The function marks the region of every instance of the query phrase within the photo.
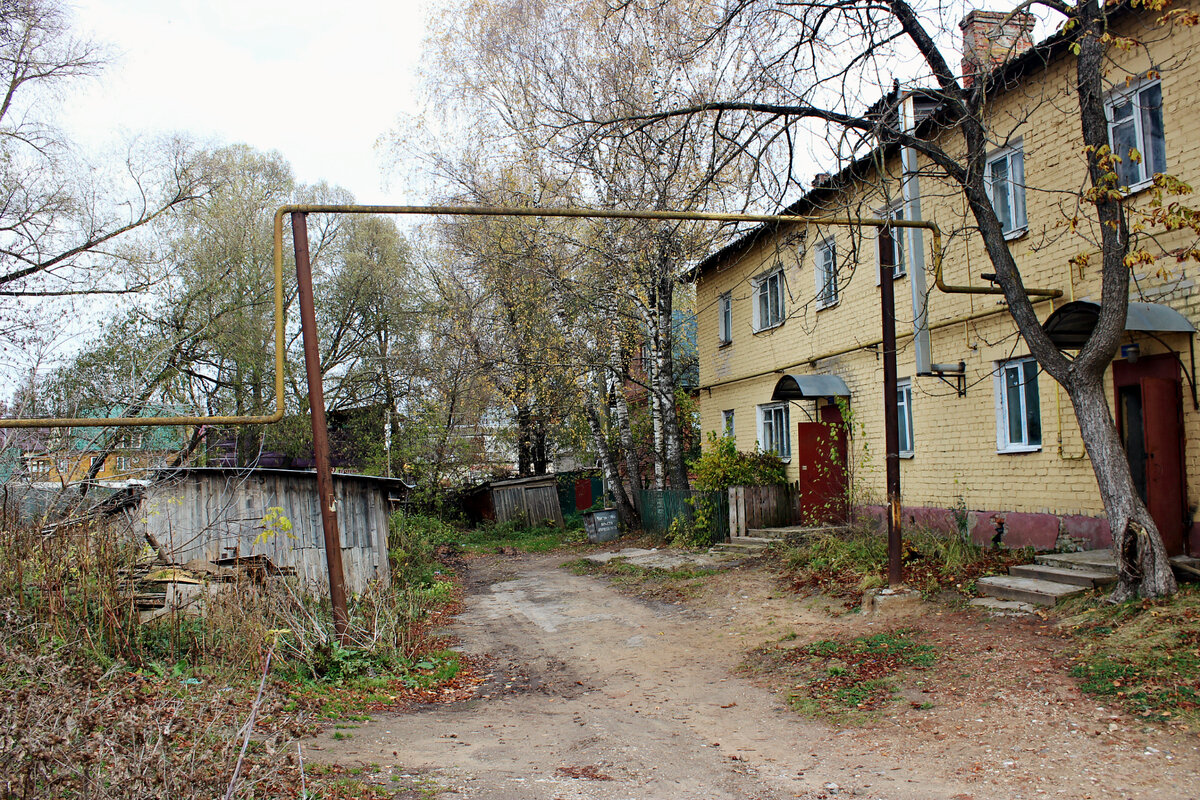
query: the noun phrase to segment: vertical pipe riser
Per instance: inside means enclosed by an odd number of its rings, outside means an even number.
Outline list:
[[[348,632],[348,614],[341,549],[331,468],[327,426],[324,407],[323,386],[306,220],[306,213],[292,211],[291,218],[296,262],[298,297],[301,316],[301,326],[313,436],[313,444],[330,590],[336,634],[340,644],[346,645]]]

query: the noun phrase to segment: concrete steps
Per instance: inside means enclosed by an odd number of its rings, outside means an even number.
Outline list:
[[[1077,553],[1048,553],[1035,556],[1034,563],[1010,567],[1008,576],[988,576],[977,581],[978,590],[983,596],[1046,607],[1055,605],[1063,599],[1116,582],[1117,570],[1111,551],[1097,550]]]
[[[1028,578],[1079,586],[1089,589],[1114,583],[1117,578],[1115,570],[1111,572],[1092,569],[1073,569],[1035,563],[1010,567],[1009,574],[1018,577]]]

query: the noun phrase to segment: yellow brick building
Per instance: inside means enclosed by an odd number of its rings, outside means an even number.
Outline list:
[[[913,287],[930,268],[931,237],[926,232],[918,241],[902,235],[900,275],[894,279],[901,387],[902,491],[904,519],[953,530],[953,508],[966,508],[974,537],[1050,548],[1067,538],[1088,547],[1111,543],[1100,495],[1067,397],[1052,379],[1021,360],[1029,354],[999,295],[944,294],[924,275],[932,363],[964,367],[961,378],[917,375]],[[817,455],[798,451],[800,423],[817,420],[832,397],[771,402],[782,376],[834,376],[844,382],[851,416],[851,484],[857,505],[879,505],[885,496],[880,292],[875,229],[809,225],[757,228],[707,259],[696,269],[701,417],[704,432],[731,430],[740,449],[776,449],[789,459],[789,479],[800,480]],[[1041,321],[1070,302],[1100,299],[1099,266],[1080,266],[1080,254],[1099,260],[1079,193],[1088,184],[1074,86],[1074,62],[1063,49],[1038,46],[1024,57],[1011,81],[988,103],[989,186],[1026,286],[1061,290],[1063,297],[1034,303]],[[1133,142],[1144,156],[1122,166],[1136,208],[1147,209],[1152,199],[1151,172],[1163,171],[1192,183],[1200,179],[1200,56],[1200,30],[1159,25],[1156,14],[1134,12],[1119,19],[1120,31],[1146,44],[1127,53],[1116,52],[1109,99],[1110,131],[1119,143]],[[1164,477],[1155,452],[1142,452],[1144,477],[1182,485],[1176,549],[1200,550],[1200,535],[1191,522],[1200,494],[1200,412],[1195,409],[1189,333],[1158,329],[1126,332],[1122,354],[1107,373],[1108,397],[1130,442],[1140,424],[1158,425],[1163,416],[1140,405],[1145,376],[1174,382],[1168,400],[1177,408],[1181,463]],[[812,189],[786,212],[806,216],[909,216],[901,187],[902,153],[887,145]],[[960,190],[935,176],[936,170],[921,156],[916,180],[922,217],[943,230],[945,282],[986,288],[992,267],[970,222]],[[1193,265],[1174,257],[1195,242],[1187,231],[1156,236],[1154,264],[1136,266],[1130,299],[1176,310],[1194,326],[1200,319]],[[933,133],[953,152],[955,132]],[[918,244],[924,248],[924,262],[913,263]]]

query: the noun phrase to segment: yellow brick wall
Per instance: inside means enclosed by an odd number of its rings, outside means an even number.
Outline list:
[[[701,274],[697,294],[702,426],[706,432],[720,430],[723,410],[734,409],[738,449],[753,449],[757,436],[756,405],[767,402],[781,372],[839,374],[851,389],[858,483],[868,497],[883,497],[882,367],[876,347],[823,357],[880,339],[879,295],[876,280],[874,232],[808,225],[781,231]],[[913,379],[914,457],[901,461],[905,504],[950,507],[961,494],[971,508],[1096,515],[1103,510],[1068,398],[1045,373],[1038,376],[1044,446],[1034,453],[1001,454],[996,445],[996,399],[992,376],[996,361],[1029,353],[997,296],[940,294],[928,277],[933,362],[966,362],[968,390],[964,398],[934,377]],[[989,124],[997,142],[1020,137],[1025,159],[1029,232],[1009,243],[1027,286],[1062,289],[1063,299],[1035,305],[1041,319],[1070,299],[1100,300],[1097,265],[1081,272],[1068,264],[1073,255],[1093,251],[1094,232],[1085,221],[1074,231],[1069,221],[1087,212],[1076,208],[1076,192],[1086,181],[1070,60],[1029,77],[1021,88],[997,98],[989,109]],[[1200,182],[1200,115],[1193,113],[1195,91],[1200,90],[1200,59],[1185,56],[1200,51],[1200,32],[1187,28],[1136,33],[1150,43],[1149,52],[1129,57],[1128,69],[1143,73],[1152,62],[1174,64],[1161,75],[1168,170],[1187,182]],[[980,273],[994,271],[964,218],[965,206],[954,187],[921,177],[922,215],[944,229],[946,282],[981,286]],[[1169,303],[1200,326],[1200,302],[1193,284],[1194,267],[1167,255],[1150,268],[1139,267],[1131,299]],[[752,328],[753,278],[778,264],[787,282],[786,323],[758,334]],[[899,197],[899,183],[870,175],[822,209],[823,213],[874,216],[889,198]],[[817,311],[813,256],[814,244],[829,235],[837,236],[842,294],[838,306]],[[1188,503],[1200,502],[1200,413],[1193,411],[1187,380],[1183,382]],[[728,291],[733,297],[732,344],[718,346],[717,298]],[[898,333],[911,333],[910,281],[906,278],[895,281]],[[912,337],[900,338],[899,376],[914,376]],[[793,449],[796,423],[816,412],[812,401],[791,406]],[[1187,336],[1173,334],[1162,338],[1187,361]],[[1164,252],[1191,243],[1181,232],[1163,237]],[[1144,355],[1165,351],[1158,343],[1139,336]],[[1138,203],[1149,203],[1149,191],[1136,195]],[[969,322],[946,323],[969,316],[979,317]]]

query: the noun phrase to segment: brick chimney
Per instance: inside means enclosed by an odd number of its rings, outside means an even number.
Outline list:
[[[1018,56],[1033,46],[1032,34],[1035,22],[1034,16],[1026,12],[1012,14],[1005,12],[973,10],[959,23],[963,36],[963,53],[962,64],[964,85],[970,87],[980,75],[985,75],[1002,64]]]

